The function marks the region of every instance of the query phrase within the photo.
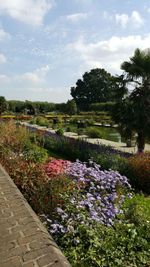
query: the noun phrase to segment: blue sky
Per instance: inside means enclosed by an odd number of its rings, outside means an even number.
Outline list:
[[[70,89],[83,74],[93,68],[104,68],[112,74],[121,74],[120,64],[134,54],[134,50],[138,47],[144,49],[150,47],[150,1],[146,0],[52,0],[0,0],[0,95],[4,96],[8,99],[31,100],[35,101],[37,100],[53,102],[64,102],[71,98],[70,93]]]

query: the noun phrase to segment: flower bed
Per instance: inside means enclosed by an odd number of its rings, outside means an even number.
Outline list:
[[[113,267],[118,266],[122,267],[145,266],[150,266],[150,222],[149,212],[144,212],[141,204],[137,205],[135,197],[131,198],[132,191],[128,179],[117,171],[109,170],[104,170],[97,164],[92,161],[88,161],[84,163],[78,160],[73,162],[60,159],[49,158],[45,157],[46,162],[43,162],[43,156],[48,152],[44,150],[40,151],[40,146],[37,150],[37,144],[32,146],[31,138],[26,131],[21,128],[17,128],[14,124],[9,123],[8,125],[0,125],[0,158],[1,162],[34,209],[41,217],[56,241],[68,258],[73,267]]]

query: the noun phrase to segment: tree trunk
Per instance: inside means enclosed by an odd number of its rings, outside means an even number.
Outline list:
[[[139,132],[138,135],[137,140],[138,152],[139,154],[144,152],[145,142],[145,137],[144,132]]]

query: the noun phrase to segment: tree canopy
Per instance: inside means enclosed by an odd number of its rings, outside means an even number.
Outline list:
[[[114,81],[113,76],[109,73],[106,70],[97,68],[98,69],[93,69],[89,72],[85,72],[82,79],[77,80],[76,85],[76,86],[71,88],[71,95],[75,101],[80,110],[84,110],[88,109],[89,105],[95,103],[105,102],[112,101],[114,98],[114,90],[116,86],[116,81]]]

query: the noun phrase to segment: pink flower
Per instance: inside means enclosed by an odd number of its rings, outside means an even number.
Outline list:
[[[49,177],[54,176],[56,176],[60,174],[63,174],[68,167],[70,166],[71,162],[66,160],[56,159],[53,160],[45,166],[45,170],[46,172]]]

